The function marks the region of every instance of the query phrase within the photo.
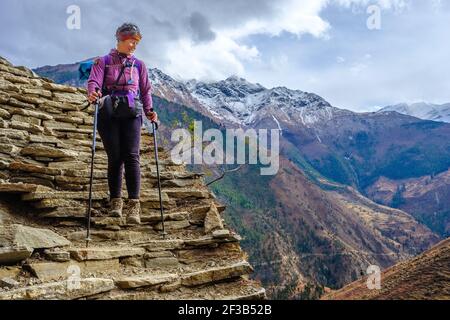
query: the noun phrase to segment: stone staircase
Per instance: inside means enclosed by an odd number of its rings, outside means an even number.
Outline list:
[[[93,106],[83,110],[86,104],[84,89],[58,85],[47,79],[41,78],[25,67],[15,67],[0,56],[0,299],[265,299],[265,291],[258,282],[249,278],[252,268],[239,244],[241,237],[227,228],[221,216],[225,209],[205,186],[201,174],[189,172],[185,166],[173,163],[164,149],[159,147],[162,194],[167,236],[162,239],[153,138],[143,128],[141,144],[141,192],[142,224],[129,226],[124,219],[108,216],[107,158],[100,138],[98,138],[94,168],[93,203],[90,246],[86,247],[86,216],[89,185],[93,118]]]

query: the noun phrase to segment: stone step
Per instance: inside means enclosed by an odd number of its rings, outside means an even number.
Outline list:
[[[125,245],[130,244],[144,248],[148,251],[161,251],[166,250],[189,249],[215,247],[223,243],[235,243],[240,241],[241,239],[238,235],[231,233],[225,236],[221,235],[215,237],[211,235],[204,236],[201,229],[195,230],[189,230],[189,238],[185,235],[185,230],[169,230],[165,240],[161,238],[161,234],[151,227],[139,226],[134,226],[132,230],[120,230],[116,231],[110,230],[102,230],[92,229],[90,235],[92,240],[92,244],[96,243],[104,245],[110,242],[119,242]],[[78,243],[83,246],[86,236],[86,229],[79,231],[69,231],[65,236],[74,243]]]
[[[234,294],[235,295],[230,294],[220,298],[217,300],[266,300],[267,298],[265,289],[260,287],[260,283],[257,287],[245,288],[247,287],[243,286],[238,290],[238,293]]]
[[[82,257],[95,259],[78,261],[72,260],[64,262],[53,262],[31,261],[23,267],[30,271],[42,282],[61,280],[66,280],[74,273],[82,277],[114,278],[117,288],[127,289],[153,286],[165,284],[164,290],[169,291],[182,287],[191,287],[214,283],[247,275],[253,271],[250,266],[242,257],[230,259],[230,255],[224,259],[210,256],[208,260],[218,259],[220,266],[214,267],[205,267],[206,260],[189,268],[180,268],[176,258],[171,253],[157,252],[148,252],[143,255],[147,263],[138,270],[135,264],[133,269],[129,269],[127,259],[142,258],[141,254],[132,256],[127,252],[127,256],[110,248],[95,247],[86,249],[69,249],[69,251],[76,250],[77,254],[83,250]],[[167,264],[170,259],[175,260],[176,264]],[[130,248],[121,247],[122,250],[130,251]],[[172,271],[164,273],[164,269]],[[112,256],[115,258],[103,260]],[[85,256],[89,251],[90,257]],[[123,265],[119,264],[119,258]],[[225,253],[226,249],[221,251]]]
[[[140,198],[141,202],[159,202],[159,194],[158,189],[154,188],[152,189],[147,189],[141,190]],[[171,203],[168,194],[163,190],[162,189],[161,195],[163,203],[163,205]]]
[[[87,276],[93,276],[103,279],[113,278],[117,288],[124,289],[134,289],[141,288],[160,291],[161,292],[169,292],[187,287],[195,287],[207,285],[224,281],[233,281],[239,277],[246,276],[252,272],[252,268],[246,261],[238,260],[232,260],[217,267],[206,267],[202,264],[189,269],[188,271],[168,265],[161,261],[168,258],[164,255],[149,252],[145,254],[150,256],[145,259],[158,260],[157,264],[152,263],[148,267],[146,263],[144,268],[140,268],[136,275],[136,268],[126,270],[126,259],[120,254],[115,258],[108,260],[89,260],[77,261],[71,260],[63,263],[34,261],[25,265],[24,268],[32,272],[41,282],[56,281],[70,283],[70,278],[74,273],[82,279]],[[27,299],[32,298],[27,295],[22,295],[24,290],[34,290],[38,288],[49,288],[50,293],[55,283],[34,285],[5,293],[13,296],[16,298]],[[97,253],[108,248],[91,248],[95,250],[95,258],[99,258]],[[125,265],[121,267],[119,262],[119,258],[124,258]],[[47,299],[51,297],[46,295],[44,296],[36,296],[37,299]],[[161,269],[169,269],[173,271],[165,272]],[[0,292],[0,300],[3,296]],[[85,295],[92,295],[92,292]]]
[[[168,239],[164,240],[156,239],[152,239],[154,240],[149,240],[145,242],[139,243],[136,244],[142,247],[143,247],[148,251],[152,252],[153,251],[160,251],[173,250],[180,249],[184,247],[184,241],[186,240],[180,239]]]
[[[148,152],[146,153],[141,153],[141,158],[143,158],[141,162],[141,165],[145,166],[150,165],[156,165],[156,162],[153,153],[149,154]],[[158,154],[159,165],[169,166],[173,166],[175,167],[179,166],[183,166],[182,164],[178,164],[174,162],[170,158],[164,158],[162,157]]]
[[[115,288],[113,279],[91,278],[82,278],[71,281],[64,280],[63,281],[48,283],[2,292],[0,292],[0,300],[69,300],[92,296],[101,293],[109,291]]]
[[[138,276],[131,276],[119,277],[115,279],[116,286],[122,289],[133,289],[143,287],[147,287],[164,284],[169,282],[173,282],[179,278],[178,274],[168,273],[163,274],[150,274]]]
[[[78,169],[86,167],[86,163],[81,161],[76,160],[74,161],[68,161],[52,162],[48,164],[49,169],[50,168],[59,169]],[[98,164],[97,161],[94,161],[94,169],[96,170],[105,168],[104,164]]]
[[[35,249],[47,249],[59,247],[63,247],[71,245],[71,242],[59,234],[49,229],[43,228],[39,228],[18,224],[0,224],[1,248],[5,248],[9,250],[16,248],[18,252],[22,252],[22,248],[26,248],[31,253]],[[11,247],[11,249],[7,248]]]
[[[8,112],[13,115],[20,115],[22,116],[34,118],[42,120],[51,120],[53,117],[50,115],[37,111],[14,107],[8,107]]]
[[[190,216],[188,212],[184,211],[174,212],[164,212],[163,210],[164,221],[177,221],[188,220]],[[152,223],[156,223],[161,221],[161,216],[159,212],[155,212],[157,213],[145,215],[141,215],[141,221],[144,222]]]
[[[199,199],[210,198],[210,193],[206,190],[202,190],[194,188],[164,188],[163,190],[169,197],[178,199],[191,198],[191,197]]]
[[[42,213],[38,216],[45,218],[86,218],[87,210],[87,209],[86,205],[82,206],[81,204],[80,206],[72,207],[60,207],[52,210],[48,212]],[[93,215],[97,212],[94,208],[91,211]]]
[[[78,261],[95,260],[105,260],[126,257],[144,255],[145,252],[145,248],[133,247],[92,247],[88,248],[69,248],[68,250],[72,258]]]
[[[174,173],[174,177],[178,179],[189,179],[200,178],[204,176],[206,174],[202,173],[197,173],[186,171],[184,172],[176,172]]]
[[[84,164],[84,165],[77,168],[70,168],[64,169],[61,171],[61,175],[71,177],[79,177],[90,178],[90,170],[88,170],[90,164],[90,160],[88,165]],[[107,172],[104,170],[94,170],[93,175],[94,179],[103,179],[107,178]]]
[[[245,255],[237,242],[232,242],[228,243],[217,243],[213,245],[207,247],[203,247],[185,248],[173,251],[176,257],[181,264],[186,265],[190,265],[202,263],[206,261],[221,261],[226,259],[241,260],[245,259]]]
[[[25,194],[21,196],[23,201],[36,201],[46,199],[62,199],[89,200],[89,192],[81,192],[61,191],[57,191],[47,187],[42,186],[38,186],[35,191]],[[109,197],[107,192],[103,191],[94,191],[92,194],[92,200],[99,200],[106,199]]]
[[[200,174],[184,171],[179,172],[165,171],[160,171],[160,179],[162,180],[187,179],[197,180],[204,176],[204,174]],[[153,171],[150,172],[142,169],[141,173],[143,177],[157,179],[157,172]]]
[[[244,261],[227,266],[207,269],[183,275],[181,278],[181,285],[189,287],[203,285],[208,283],[217,282],[226,279],[247,275],[253,272],[253,269],[248,262]]]
[[[238,242],[242,240],[240,236],[239,235],[230,233],[229,236],[225,237],[219,236],[220,237],[215,237],[211,235],[205,236],[200,238],[188,240],[185,240],[185,246],[188,247],[204,247],[209,246],[214,244],[230,242]]]
[[[69,207],[48,208],[38,216],[45,218],[66,219],[85,219],[87,211],[87,203]],[[101,208],[97,207],[93,207],[91,212],[93,220],[97,222],[97,225],[112,225],[127,226],[126,221],[123,222],[108,215],[108,208],[104,207]],[[145,213],[159,209],[159,201],[154,201],[152,202],[147,202],[141,203],[142,213],[141,220],[142,224],[156,224],[161,219],[155,215],[149,215]],[[166,220],[171,221],[176,221],[179,219],[179,215],[175,214],[168,214]],[[174,202],[163,202],[164,209],[173,208],[174,206]]]
[[[6,137],[11,139],[20,140],[28,140],[28,138],[30,134],[27,132],[20,130],[16,129],[12,129],[0,128],[0,137]]]
[[[0,267],[0,279],[5,278],[17,278],[17,277],[20,273],[23,270],[19,267],[15,266],[2,266],[4,267]]]
[[[70,253],[67,251],[63,250],[59,248],[54,248],[52,249],[48,249],[44,250],[45,257],[50,260],[52,261],[61,262],[65,262],[70,261]]]
[[[192,249],[196,248],[209,247],[212,245],[217,245],[223,243],[229,243],[238,242],[242,239],[238,235],[230,233],[228,237],[214,237],[210,235],[189,239],[168,239],[164,240],[158,239],[154,239],[142,242],[137,242],[135,244],[145,248],[146,250],[151,251],[175,250],[184,249]]]
[[[0,182],[0,192],[9,193],[27,193],[34,192],[38,187],[38,185],[25,183],[18,183]]]
[[[12,171],[19,171],[31,173],[40,173],[54,176],[59,175],[61,174],[61,170],[56,169],[47,167],[44,165],[40,166],[32,164],[25,163],[17,161],[13,161],[15,162],[10,163],[8,169]]]
[[[170,187],[183,188],[191,186],[199,186],[199,180],[197,179],[171,179],[173,180],[169,180],[161,181],[161,186],[164,188]],[[157,183],[155,183],[155,186],[157,186]]]
[[[186,287],[181,285],[179,280],[167,283],[145,287],[140,287],[139,290],[120,289],[118,288],[104,293],[89,297],[89,299],[114,300],[263,300],[267,298],[265,291],[258,282],[242,278],[236,278],[232,280],[195,287]]]
[[[185,229],[191,227],[191,223],[187,220],[182,220],[180,221],[165,221],[164,226],[165,231],[169,231]],[[158,222],[154,227],[154,229],[158,231],[162,231],[163,229],[163,227],[162,222]]]
[[[66,207],[70,208],[77,207],[85,207],[86,205],[84,201],[81,201],[69,199],[43,199],[33,203],[31,204],[36,208],[40,209],[61,208]],[[103,203],[100,201],[93,201],[93,207],[96,208],[100,207]]]
[[[25,268],[34,274],[39,279],[45,282],[68,279],[74,270],[79,271],[79,275],[82,277],[87,277],[90,273],[95,273],[97,277],[100,274],[105,275],[120,271],[120,265],[118,257],[117,259],[104,260],[78,261],[72,260],[65,262],[33,262],[25,265]]]
[[[92,221],[94,225],[101,226],[110,226],[133,227],[134,225],[127,224],[125,217],[119,218],[121,217],[100,216],[98,217],[92,217]],[[188,221],[189,217],[189,212],[174,212],[170,213],[164,213],[164,221],[171,222],[175,222]],[[161,214],[153,214],[151,215],[141,215],[141,225],[152,224],[150,225],[158,224],[161,220]]]
[[[106,243],[104,242],[115,241],[131,244],[138,243],[142,243],[161,237],[156,231],[144,233],[136,231],[126,230],[111,231],[109,230],[92,230],[90,235],[93,242]],[[86,235],[86,230],[80,231],[70,232],[67,236],[69,239],[75,242],[80,242],[81,245],[85,241]]]
[[[78,155],[78,153],[72,150],[64,149],[60,149],[41,144],[31,144],[21,150],[21,154],[23,155],[35,157],[46,157],[54,159],[55,158],[71,158],[75,159]]]
[[[24,246],[3,246],[1,247],[0,248],[0,265],[4,265],[13,264],[24,260],[31,256],[33,250]]]

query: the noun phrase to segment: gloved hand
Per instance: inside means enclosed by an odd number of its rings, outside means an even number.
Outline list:
[[[94,91],[88,96],[88,100],[90,103],[94,103],[97,99],[97,98],[101,98],[102,97],[102,93],[99,91]]]
[[[151,121],[152,122],[157,122],[158,120],[158,114],[154,111],[152,112],[150,112],[146,114],[147,119]]]

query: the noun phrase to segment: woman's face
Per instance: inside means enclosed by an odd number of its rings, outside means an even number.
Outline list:
[[[117,50],[121,53],[123,53],[128,55],[133,54],[136,49],[137,45],[139,42],[137,40],[131,39],[127,39],[129,40],[119,41],[118,40],[117,46]]]

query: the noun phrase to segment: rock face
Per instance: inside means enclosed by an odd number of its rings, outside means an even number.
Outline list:
[[[87,105],[85,90],[56,84],[47,79],[38,77],[28,69],[15,67],[0,56],[0,285],[0,299],[226,299],[265,298],[265,291],[257,281],[250,280],[248,276],[253,270],[239,244],[240,237],[227,229],[221,217],[224,208],[204,185],[201,174],[188,172],[184,165],[173,164],[164,148],[159,148],[163,203],[167,236],[163,239],[160,233],[162,226],[159,209],[156,170],[153,154],[153,139],[143,128],[141,147],[141,189],[142,225],[127,225],[125,220],[108,215],[107,157],[99,136],[94,164],[93,203],[90,247],[85,247],[85,229],[89,182],[94,108]]]

